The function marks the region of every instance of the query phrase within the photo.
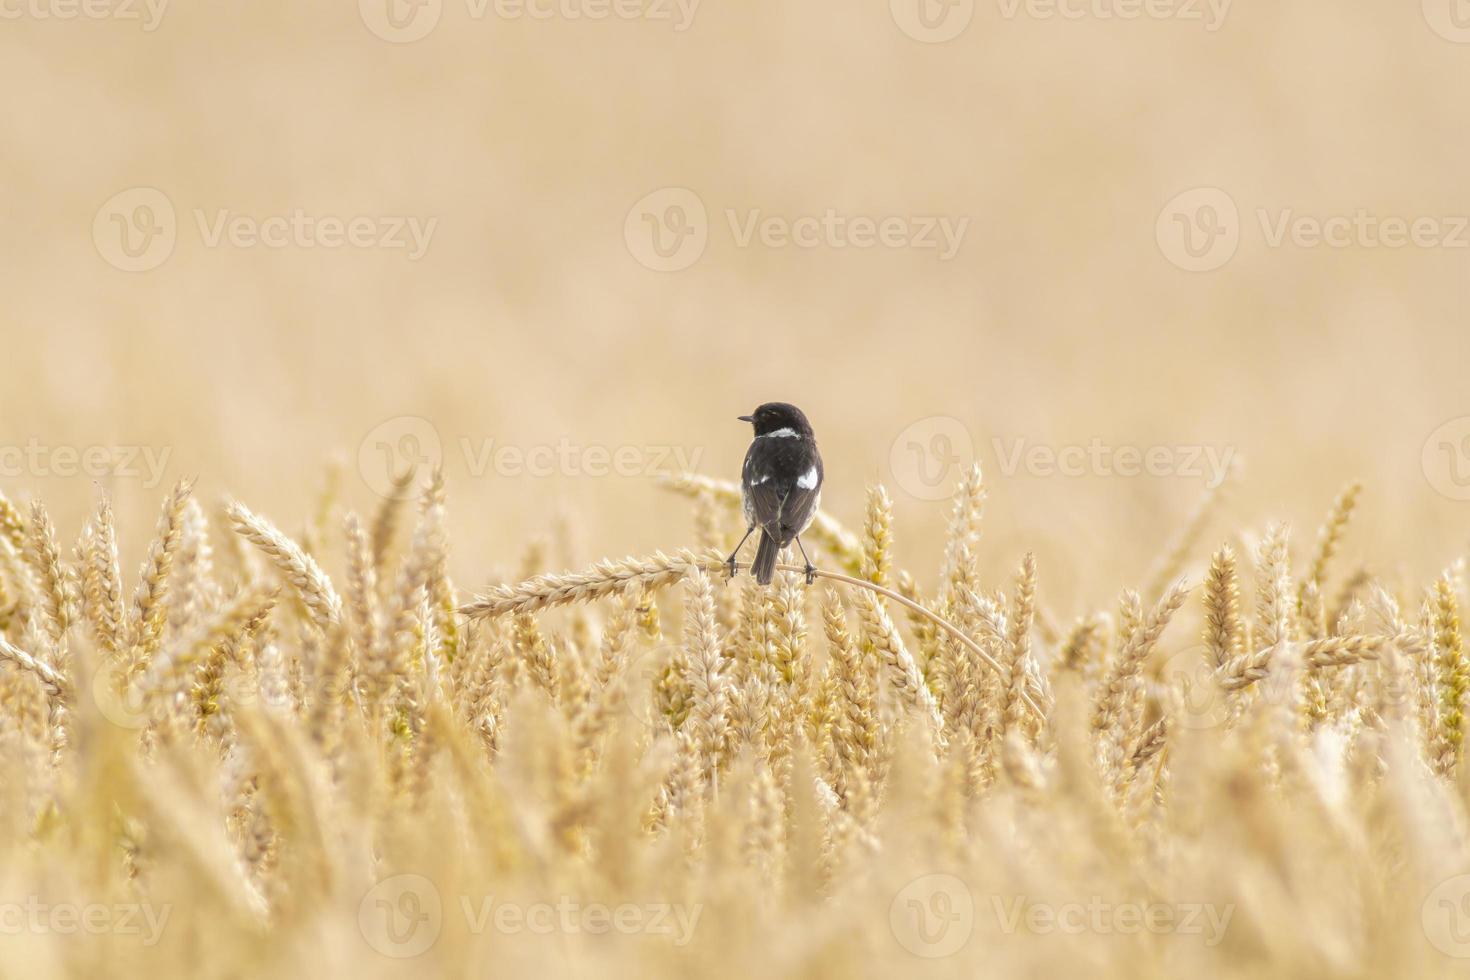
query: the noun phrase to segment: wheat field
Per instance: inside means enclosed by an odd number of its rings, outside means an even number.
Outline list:
[[[1470,961],[1470,775],[1464,746],[1470,589],[1470,331],[1464,329],[1470,33],[1457,0],[1388,4],[1222,0],[743,0],[342,0],[181,5],[161,0],[0,0],[0,780],[0,976],[1099,977],[1450,977]],[[776,399],[810,415],[826,466],[822,513],[802,539],[819,572],[809,585],[794,554],[768,589],[722,564],[744,531],[737,483],[751,430],[734,419]]]
[[[692,548],[550,572],[542,546],[523,555],[519,575],[472,596],[450,579],[446,484],[436,471],[362,515],[325,496],[299,542],[238,501],[210,514],[184,480],[169,494],[136,582],[125,581],[107,496],[65,553],[42,501],[23,511],[3,497],[5,868],[7,946],[26,974],[253,973],[652,975],[1035,975],[1084,965],[1099,975],[1448,975],[1467,946],[1457,925],[1470,887],[1465,861],[1463,561],[1402,594],[1337,558],[1363,488],[1349,484],[1298,558],[1287,525],[1267,528],[1247,557],[1222,543],[1197,584],[1179,576],[1200,548],[1217,492],[1163,555],[1148,585],[1069,623],[1054,618],[1036,557],[1027,553],[1008,580],[985,582],[979,563],[987,488],[976,466],[956,486],[935,587],[894,564],[893,502],[880,484],[853,530],[824,515],[810,533],[822,572],[813,586],[789,563],[768,588],[728,575],[723,556],[738,527],[738,487],[705,477],[666,481],[694,510]]]

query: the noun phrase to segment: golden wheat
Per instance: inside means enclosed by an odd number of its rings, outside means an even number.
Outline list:
[[[402,547],[390,530],[410,512],[399,498],[380,506],[373,533],[350,511],[332,536],[333,504],[319,502],[305,549],[238,502],[227,509],[233,530],[268,559],[216,567],[211,533],[184,483],[169,495],[127,616],[110,501],[102,498],[70,563],[60,554],[47,510],[35,504],[0,579],[24,611],[0,629],[0,744],[22,782],[9,792],[27,819],[10,842],[11,867],[61,869],[61,895],[163,910],[174,918],[147,947],[120,930],[97,937],[96,953],[119,971],[193,953],[200,941],[231,953],[231,967],[278,973],[326,934],[345,969],[406,962],[598,963],[603,973],[665,973],[682,956],[694,972],[716,972],[736,948],[763,964],[813,945],[853,974],[897,975],[938,957],[967,973],[1089,958],[1112,976],[1189,960],[1220,974],[1276,961],[1263,944],[1291,944],[1282,963],[1332,965],[1348,947],[1370,975],[1435,975],[1454,936],[1420,919],[1445,887],[1465,812],[1463,586],[1453,568],[1412,599],[1369,576],[1331,618],[1320,596],[1357,490],[1340,497],[1303,575],[1293,576],[1284,524],[1268,530],[1257,553],[1255,623],[1243,622],[1233,548],[1215,551],[1197,604],[1183,581],[1164,586],[1152,604],[1125,588],[1116,630],[1102,609],[1083,609],[1065,632],[1039,623],[1050,579],[1025,552],[1008,595],[986,582],[979,551],[983,483],[971,469],[957,487],[932,600],[892,557],[892,502],[881,486],[870,490],[861,538],[848,542],[829,524],[819,590],[785,561],[771,587],[729,580],[718,529],[739,515],[723,484],[688,477],[701,547],[535,575],[464,597],[449,576],[446,484],[432,474]],[[676,944],[647,921],[617,940],[558,924],[554,956],[536,934],[463,914],[488,895],[517,909],[621,905],[700,921]],[[1175,917],[1146,945],[1111,921],[1060,934],[1032,916],[1097,905]],[[1285,939],[1270,923],[1296,907],[1306,889],[1330,928]],[[1187,565],[1195,529],[1152,572]],[[942,919],[988,940],[945,946]],[[1203,937],[1181,921],[1199,905],[1218,929]],[[438,951],[415,947],[413,922],[432,922]],[[540,570],[549,551],[537,546],[522,564]],[[1404,601],[1423,611],[1416,625],[1402,619]],[[909,613],[907,633],[888,612],[891,604]]]

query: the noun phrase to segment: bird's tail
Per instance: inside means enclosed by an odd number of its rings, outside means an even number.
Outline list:
[[[752,573],[759,584],[767,585],[771,582],[780,550],[777,542],[762,529],[757,553],[752,566]]]

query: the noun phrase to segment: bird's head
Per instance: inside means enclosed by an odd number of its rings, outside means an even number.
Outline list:
[[[813,434],[811,426],[803,412],[792,404],[777,402],[771,402],[760,405],[751,415],[740,416],[738,420],[752,423],[756,437],[788,431],[794,436],[809,437]]]

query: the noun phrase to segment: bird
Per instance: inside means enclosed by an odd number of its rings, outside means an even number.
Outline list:
[[[752,424],[755,434],[742,467],[741,494],[748,531],[726,561],[732,579],[737,571],[736,558],[748,538],[759,528],[760,536],[756,557],[750,570],[758,583],[768,585],[771,581],[779,553],[794,540],[801,551],[807,585],[813,583],[816,571],[798,537],[812,523],[819,506],[824,474],[823,465],[811,425],[803,412],[791,403],[771,402],[760,405],[751,415],[738,416],[738,420]]]

